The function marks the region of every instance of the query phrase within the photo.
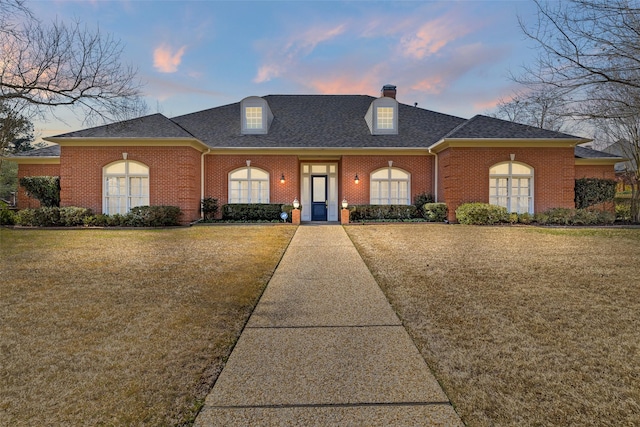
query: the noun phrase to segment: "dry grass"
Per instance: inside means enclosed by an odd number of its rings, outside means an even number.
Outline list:
[[[190,419],[212,385],[252,309],[273,272],[296,227],[268,226],[186,227],[168,230],[0,230],[1,263],[0,270],[0,425],[172,425]]]
[[[553,229],[510,227],[484,227],[432,225],[347,226],[347,231],[467,425],[472,426],[569,425],[640,426],[640,281],[638,276],[640,261],[640,229]]]

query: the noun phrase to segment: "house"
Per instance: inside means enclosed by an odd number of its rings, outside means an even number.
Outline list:
[[[200,202],[203,197],[217,197],[221,203],[290,203],[297,198],[302,206],[302,221],[338,221],[340,203],[345,198],[349,204],[411,204],[416,194],[429,193],[449,206],[449,220],[455,221],[455,209],[462,203],[476,201],[506,206],[510,211],[533,213],[556,207],[574,207],[574,179],[584,177],[614,178],[614,164],[621,160],[616,156],[576,146],[587,139],[479,115],[466,119],[399,103],[396,99],[396,86],[385,85],[379,98],[362,95],[286,95],[250,96],[236,103],[172,118],[157,114],[46,138],[57,145],[12,157],[19,165],[19,176],[58,175],[61,179],[61,206],[78,206],[109,214],[125,212],[137,205],[172,205],[181,207],[186,222],[198,219]],[[20,191],[18,198],[19,207],[34,207],[38,204]]]

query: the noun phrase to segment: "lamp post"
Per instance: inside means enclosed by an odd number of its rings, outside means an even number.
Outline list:
[[[300,205],[300,204],[297,198],[294,198],[293,205],[294,209],[292,212],[292,224],[295,225],[299,225],[301,220],[301,213],[299,209]]]
[[[350,214],[348,208],[347,210],[348,204],[346,198],[344,198],[341,203],[342,207],[341,215],[340,220],[341,220],[341,224],[348,224],[349,222],[349,218]]]

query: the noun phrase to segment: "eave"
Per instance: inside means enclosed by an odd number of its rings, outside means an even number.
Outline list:
[[[579,144],[592,141],[584,138],[558,138],[536,139],[508,138],[444,138],[429,147],[430,151],[436,154],[448,148],[542,148],[572,148]]]
[[[11,157],[6,157],[2,159],[5,160],[14,162],[18,164],[60,164],[60,156],[13,156]]]
[[[268,154],[275,155],[295,155],[301,158],[316,157],[338,157],[348,155],[430,155],[428,149],[419,147],[389,147],[373,148],[369,147],[361,148],[345,147],[347,148],[323,147],[266,147],[262,148],[256,147],[216,147],[211,149],[205,154],[218,155],[247,154],[257,154],[264,155]]]
[[[154,147],[166,147],[168,146],[191,147],[201,152],[207,150],[209,147],[198,139],[192,138],[161,138],[163,139],[154,138],[70,138],[48,137],[43,139],[49,142],[55,143],[61,146],[96,146],[100,147],[109,146],[131,146]]]
[[[623,162],[627,159],[621,158],[617,158],[608,157],[604,158],[575,158],[575,165],[580,166],[587,166],[589,165],[594,166],[603,165],[607,166],[614,165],[621,162]]]

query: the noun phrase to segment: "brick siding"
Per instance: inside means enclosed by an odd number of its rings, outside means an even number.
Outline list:
[[[541,212],[550,208],[561,207],[574,208],[574,191],[575,169],[574,149],[570,147],[564,148],[468,148],[457,147],[444,150],[439,156],[440,181],[439,186],[440,201],[446,201],[449,208],[449,221],[455,221],[455,210],[459,205],[469,202],[489,202],[489,168],[498,163],[510,161],[510,154],[515,154],[515,161],[527,164],[534,168],[534,212]]]
[[[128,153],[128,160],[141,162],[149,167],[149,179],[150,205],[170,205],[180,207],[183,213],[182,222],[186,223],[199,218],[200,198],[200,152],[190,147],[63,147],[61,149],[60,175],[61,179],[61,206],[76,206],[89,208],[96,213],[102,212],[103,196],[103,167],[113,162],[123,160],[122,152]]]

